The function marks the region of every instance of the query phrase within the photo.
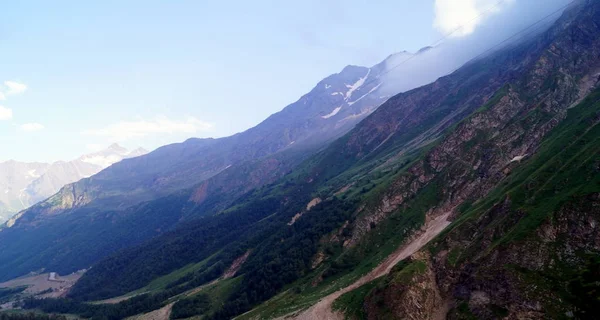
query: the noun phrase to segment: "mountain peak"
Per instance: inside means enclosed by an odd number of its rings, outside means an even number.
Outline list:
[[[353,74],[358,72],[362,72],[364,73],[368,68],[363,66],[351,65],[347,65],[347,66],[343,68],[341,72],[339,73],[340,75],[345,74]]]
[[[110,145],[106,150],[112,151],[119,152],[127,151],[128,150],[117,143],[114,143]]]

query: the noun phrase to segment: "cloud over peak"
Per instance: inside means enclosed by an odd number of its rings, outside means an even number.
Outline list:
[[[159,116],[151,120],[147,120],[143,119],[134,121],[123,121],[98,129],[87,130],[82,133],[85,135],[108,137],[115,141],[121,141],[144,137],[155,134],[177,134],[179,133],[192,134],[209,131],[214,127],[211,123],[204,122],[192,117],[188,117],[181,121],[172,120],[164,116]]]
[[[476,28],[487,16],[500,11],[507,5],[516,0],[506,0],[502,1],[494,0],[435,0],[435,14],[434,27],[444,34],[452,33],[452,37],[458,37],[468,35],[474,32]]]

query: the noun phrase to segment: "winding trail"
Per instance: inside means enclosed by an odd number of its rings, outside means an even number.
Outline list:
[[[388,274],[397,263],[413,254],[419,250],[447,227],[450,223],[447,219],[451,213],[448,212],[428,222],[412,240],[399,248],[389,256],[378,266],[366,275],[362,277],[352,284],[325,297],[308,309],[298,314],[286,316],[282,319],[310,320],[343,320],[343,315],[333,311],[332,306],[333,302],[340,296],[361,286],[373,280]]]

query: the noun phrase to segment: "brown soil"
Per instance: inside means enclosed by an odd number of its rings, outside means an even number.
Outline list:
[[[249,249],[245,254],[241,256],[234,260],[231,266],[226,271],[222,276],[224,279],[228,279],[234,277],[248,257],[251,252]]]

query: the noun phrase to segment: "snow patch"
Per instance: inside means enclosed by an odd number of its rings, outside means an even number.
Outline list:
[[[350,99],[354,91],[355,91],[361,87],[364,84],[370,73],[371,69],[369,69],[366,75],[358,80],[353,84],[351,85],[347,85],[346,83],[346,87],[350,89],[346,92],[345,98],[346,100]]]
[[[331,94],[332,96],[339,95],[344,95],[340,92],[335,92]]]
[[[34,170],[30,170],[27,172],[29,177],[35,178],[39,178],[41,176],[36,174],[36,169],[32,169]]]
[[[342,107],[340,106],[336,108],[332,111],[332,112],[324,116],[321,116],[321,118],[326,119],[330,118],[334,116],[340,111]]]
[[[511,162],[519,162],[527,156],[528,155],[518,155],[520,156],[516,156],[509,162],[513,163]]]
[[[325,89],[327,89],[331,88],[331,85],[327,84],[325,84]]]
[[[362,96],[356,100],[351,102],[348,102],[348,105],[351,106],[359,101],[376,90],[381,86],[381,83],[379,84],[373,88],[367,93]]]

